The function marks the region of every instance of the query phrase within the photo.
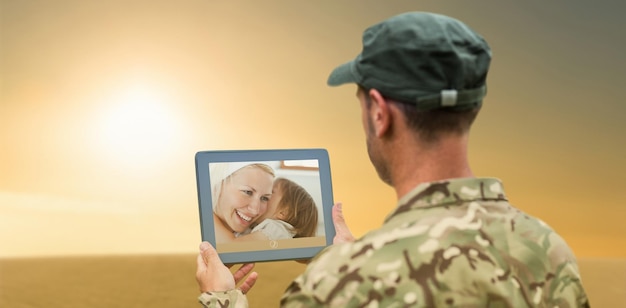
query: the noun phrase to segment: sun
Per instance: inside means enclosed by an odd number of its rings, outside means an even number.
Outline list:
[[[111,98],[105,103],[99,118],[98,142],[101,146],[101,150],[105,152],[117,162],[129,164],[135,166],[152,165],[165,159],[177,145],[178,137],[181,133],[179,120],[172,107],[174,105],[164,88],[144,83],[134,83],[115,91]]]

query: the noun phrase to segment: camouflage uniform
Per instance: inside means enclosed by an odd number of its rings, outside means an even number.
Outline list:
[[[513,307],[589,307],[587,297],[583,289],[574,255],[562,238],[543,222],[524,213],[508,204],[500,180],[488,178],[473,179],[469,178],[422,184],[398,201],[398,206],[386,219],[384,225],[352,243],[334,245],[324,250],[310,263],[305,272],[290,285],[281,301],[281,306],[290,307]]]
[[[236,289],[225,292],[205,292],[200,295],[198,299],[202,306],[206,308],[214,307],[225,308],[244,308],[248,307],[248,302],[246,297],[241,290]]]

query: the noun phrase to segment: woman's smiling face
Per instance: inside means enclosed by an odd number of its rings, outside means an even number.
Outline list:
[[[245,167],[233,173],[234,174],[224,180],[217,204],[216,213],[218,216],[231,231],[238,232],[243,232],[262,215],[267,211],[267,205],[272,193],[273,177],[272,175],[258,167]]]

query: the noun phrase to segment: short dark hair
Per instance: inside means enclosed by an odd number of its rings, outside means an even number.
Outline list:
[[[424,141],[429,142],[436,141],[441,133],[450,133],[460,135],[468,132],[480,109],[480,107],[460,111],[447,109],[443,108],[424,111],[418,110],[413,104],[402,102],[393,101],[404,114],[407,125],[419,134]]]
[[[434,142],[439,139],[440,134],[455,134],[460,135],[468,132],[476,117],[480,109],[480,103],[477,107],[461,110],[457,110],[450,108],[441,108],[429,110],[419,110],[413,103],[384,98],[396,105],[403,114],[405,118],[405,122],[409,128],[418,133],[422,140],[429,143]],[[371,105],[371,101],[368,95],[369,90],[359,84],[359,88],[365,93],[366,107],[369,109]]]

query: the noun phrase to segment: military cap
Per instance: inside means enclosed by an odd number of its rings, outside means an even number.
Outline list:
[[[339,66],[333,70],[328,79],[328,85],[335,86],[347,83],[356,83],[367,89],[375,88],[386,98],[416,105],[419,110],[428,110],[440,108],[467,109],[481,105],[486,92],[486,79],[491,57],[491,50],[486,41],[481,36],[459,20],[439,14],[424,12],[407,12],[390,18],[368,28],[364,31],[362,39],[362,52],[353,60]]]

